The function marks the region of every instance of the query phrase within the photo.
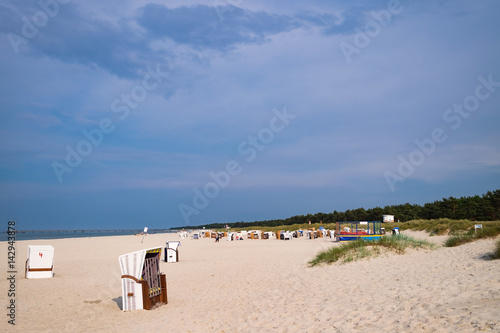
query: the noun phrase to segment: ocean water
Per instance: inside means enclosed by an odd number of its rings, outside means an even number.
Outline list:
[[[30,240],[53,239],[73,238],[92,237],[115,236],[132,235],[140,233],[144,230],[140,229],[134,230],[127,229],[129,230],[32,230],[25,230],[27,231],[20,230],[15,233],[15,241]],[[159,229],[148,230],[148,234],[163,233],[173,233],[178,231]],[[9,236],[5,231],[0,233],[0,241],[7,241]]]

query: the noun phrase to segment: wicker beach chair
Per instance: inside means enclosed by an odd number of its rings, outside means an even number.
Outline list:
[[[167,287],[165,274],[160,273],[159,268],[160,257],[162,248],[153,248],[142,250],[119,256],[119,261],[122,274],[122,303],[123,311],[137,310],[140,309],[150,310],[154,305],[161,303],[168,303],[167,296]]]
[[[54,268],[53,264],[54,258],[54,250],[53,246],[49,245],[29,245],[28,247],[26,264],[25,265],[25,277],[29,279],[32,278],[52,278],[54,275]]]
[[[179,256],[178,247],[182,244],[178,241],[168,241],[166,242],[165,253],[165,262],[171,263],[174,262],[178,262],[179,260]]]

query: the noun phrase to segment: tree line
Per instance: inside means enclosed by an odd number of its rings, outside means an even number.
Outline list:
[[[383,215],[394,215],[394,221],[404,222],[412,220],[425,220],[447,218],[456,220],[463,219],[467,219],[473,221],[489,221],[500,220],[500,189],[493,191],[489,191],[481,196],[477,195],[469,197],[465,197],[457,198],[451,197],[421,205],[407,203],[398,205],[370,208],[369,209],[361,208],[340,212],[335,210],[330,213],[321,213],[294,216],[283,219],[249,222],[213,223],[204,225],[175,228],[171,229],[197,229],[203,227],[210,229],[214,229],[223,228],[227,225],[232,228],[257,227],[271,227],[285,225],[315,223],[332,223],[340,221],[380,221]]]

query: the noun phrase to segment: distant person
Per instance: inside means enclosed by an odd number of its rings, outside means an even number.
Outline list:
[[[215,242],[219,242],[219,234],[217,234],[216,237]]]

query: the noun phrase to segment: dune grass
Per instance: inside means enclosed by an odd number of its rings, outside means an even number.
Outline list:
[[[471,242],[479,239],[490,238],[494,238],[500,234],[500,223],[490,224],[492,223],[486,224],[482,223],[483,227],[479,229],[475,230],[473,226],[468,229],[464,231],[458,232],[450,232],[451,236],[447,239],[444,245],[446,247],[452,247],[457,246]]]
[[[471,228],[473,228],[475,223],[474,221],[466,220],[455,220],[444,218],[440,219],[426,220],[413,220],[406,222],[384,224],[385,229],[391,229],[398,226],[402,230],[408,230],[425,231],[431,235],[445,235],[451,233],[458,233],[465,232]],[[495,223],[493,222],[481,222],[486,224],[491,223]]]
[[[453,247],[461,245],[474,241],[473,236],[471,235],[465,234],[463,235],[455,235],[450,237],[445,241],[444,246],[447,247]]]
[[[498,240],[496,244],[496,245],[494,253],[495,259],[500,259],[500,240]]]
[[[321,264],[328,264],[339,261],[344,262],[350,262],[364,258],[377,256],[382,253],[382,249],[386,249],[402,255],[407,248],[434,248],[435,245],[423,240],[419,240],[402,234],[395,236],[386,236],[382,237],[378,240],[370,241],[359,240],[345,243],[318,253],[314,259],[309,262],[309,266],[315,266]]]
[[[394,227],[398,227],[402,230],[412,230],[425,231],[431,235],[449,235],[450,237],[445,241],[444,246],[447,247],[452,247],[461,245],[481,239],[486,238],[494,238],[500,234],[500,221],[480,221],[482,222],[467,220],[435,219],[437,220],[414,220],[403,223],[398,223],[384,224],[385,229],[390,232]],[[482,228],[475,231],[474,224],[482,224]]]

